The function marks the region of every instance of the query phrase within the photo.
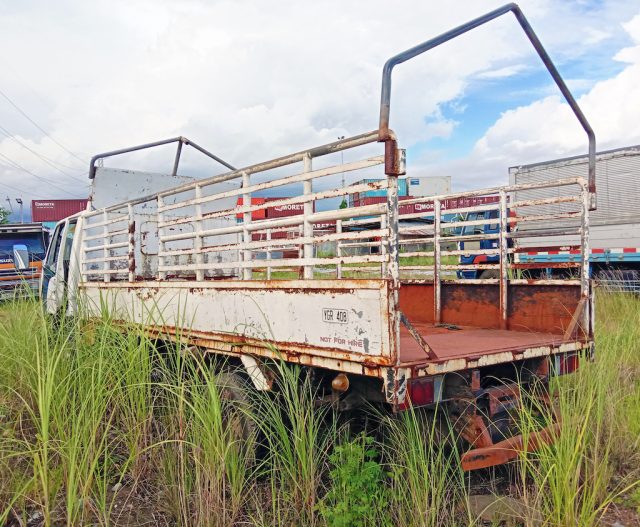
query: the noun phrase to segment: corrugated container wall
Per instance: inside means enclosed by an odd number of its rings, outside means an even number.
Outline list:
[[[54,199],[50,200],[31,200],[31,213],[33,222],[56,222],[77,213],[86,210],[88,199]]]
[[[590,225],[595,226],[616,223],[640,223],[640,145],[598,153],[596,159],[597,210],[590,212]],[[586,155],[541,163],[510,168],[510,179],[517,184],[535,183],[566,178],[580,177],[587,178],[588,166]],[[570,193],[570,189],[558,187],[552,190],[544,189],[518,192],[517,199],[535,199],[552,197],[560,197]],[[535,207],[530,207],[527,212],[531,214],[548,214],[548,206]],[[565,205],[566,212],[576,210],[576,206]]]

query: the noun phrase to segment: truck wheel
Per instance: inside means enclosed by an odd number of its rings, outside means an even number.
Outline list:
[[[250,386],[239,374],[231,372],[222,372],[215,376],[215,379],[219,389],[219,393],[225,407],[225,414],[224,416],[225,424],[229,429],[233,439],[242,442],[250,461],[254,461],[256,454],[256,429],[255,424],[249,414],[250,410],[250,398],[248,392]]]
[[[488,269],[490,270],[485,270],[481,272],[480,277],[480,279],[496,279],[500,278],[500,274],[499,270],[495,269]]]

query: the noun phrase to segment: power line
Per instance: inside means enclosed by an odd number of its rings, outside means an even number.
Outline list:
[[[8,184],[4,182],[2,182],[1,184],[0,182],[0,186],[2,186],[18,192],[22,194],[31,195],[35,196],[35,194],[30,193],[18,188]]]
[[[29,147],[16,138],[13,134],[6,129],[0,125],[0,130],[6,137],[11,139],[28,151],[43,161],[51,167],[58,171],[64,175],[74,180],[84,182],[79,177],[69,174],[53,164],[47,157],[42,155]]]
[[[53,142],[59,147],[81,162],[86,165],[87,161],[82,159],[63,145],[57,141],[50,135],[38,124],[30,117],[14,102],[0,89],[0,95],[6,100],[22,115],[38,129]]]
[[[44,182],[52,187],[57,189],[71,196],[76,197],[75,195],[64,189],[56,185],[45,178],[38,175],[20,165],[7,156],[0,153],[0,158],[4,159],[13,165],[6,168],[12,168],[21,170],[29,174],[33,177]]]

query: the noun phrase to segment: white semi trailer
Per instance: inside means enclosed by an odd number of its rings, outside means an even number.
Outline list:
[[[509,4],[393,57],[384,66],[379,127],[375,130],[238,169],[182,138],[96,155],[90,167],[96,207],[58,223],[45,262],[42,296],[50,313],[100,317],[106,308],[114,319],[139,326],[157,341],[178,342],[196,352],[226,356],[227,364],[243,368],[257,390],[272,390],[273,360],[303,365],[312,375],[319,403],[333,404],[339,411],[373,403],[398,412],[410,407],[445,410],[469,446],[461,464],[468,470],[500,464],[517,457],[519,451],[553,439],[552,429],[543,430],[527,439],[510,435],[509,412],[529,386],[547,383],[552,375],[571,373],[593,349],[593,311],[588,256],[589,209],[595,198],[595,138],[588,123],[518,6]],[[425,213],[398,210],[398,176],[411,173],[394,132],[389,128],[391,77],[394,66],[506,13],[513,13],[588,135],[592,164],[580,177],[409,199],[431,213],[434,223],[415,227],[408,221]],[[559,279],[520,279],[511,272],[512,236],[507,217],[507,205],[525,209],[541,202],[517,199],[519,191],[562,188],[563,199],[545,198],[544,203],[553,209],[571,202],[578,208],[570,214],[580,234],[579,274]],[[178,145],[171,174],[155,177],[141,175],[148,192],[138,197],[129,185],[127,200],[110,204],[109,172],[96,166],[104,158],[172,142]],[[227,167],[219,175],[166,187],[166,183],[177,177],[181,150],[188,143]],[[462,217],[471,211],[500,209],[499,231],[488,234],[474,228],[496,221],[488,218],[442,223],[444,203],[470,203],[465,199],[490,195],[497,198],[445,211]],[[503,256],[498,263],[451,264],[461,253],[453,242],[471,242],[491,238],[492,246],[476,253]],[[324,210],[317,204],[372,190],[385,192],[387,201],[350,209]],[[256,219],[252,213],[268,207],[303,204],[302,215]],[[359,242],[378,245],[373,254],[343,255],[339,249],[341,242]],[[455,279],[455,270],[494,269],[498,276],[490,279]],[[258,205],[251,198],[267,191],[284,195],[293,187],[295,195]],[[342,186],[339,175],[350,171],[368,181]],[[554,219],[557,211],[528,218],[531,226]],[[413,270],[418,257],[419,278],[404,278],[400,270]],[[405,243],[415,245],[416,227],[424,245],[417,250],[405,250]],[[328,242],[337,244],[337,254],[317,251]],[[342,151],[348,151],[347,163],[338,162]],[[293,251],[296,258],[282,258]]]
[[[597,209],[590,213],[589,259],[592,275],[613,287],[640,290],[640,145],[637,145],[596,153],[596,171],[598,180]],[[559,270],[559,265],[570,264],[576,260],[580,241],[577,234],[565,233],[556,236],[550,233],[568,226],[566,220],[560,219],[548,224],[550,235],[546,237],[530,238],[522,237],[518,239],[518,261],[523,264],[548,265],[550,269]],[[509,171],[511,183],[516,185],[554,181],[560,178],[573,177],[583,174],[588,164],[587,156],[575,156],[540,163],[511,167]],[[539,189],[520,192],[519,198],[526,199],[553,197],[560,198],[563,194],[561,189]],[[527,213],[545,213],[545,206],[540,206]],[[524,234],[527,229],[527,224],[521,223],[517,228]],[[568,203],[563,209],[570,211],[572,206]]]

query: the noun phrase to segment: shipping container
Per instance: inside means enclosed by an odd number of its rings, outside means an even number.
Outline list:
[[[377,189],[353,194],[349,195],[348,201],[350,206],[356,206],[354,203],[364,198],[381,197],[386,197],[386,189]],[[398,178],[398,194],[400,197],[408,195],[407,178]],[[382,180],[380,178],[369,178],[361,180],[353,184],[376,183]]]
[[[304,214],[304,203],[288,203],[290,204],[285,204],[268,207],[266,210],[266,218],[274,218],[292,216]],[[264,199],[266,203],[287,199],[287,197],[268,197]],[[313,205],[315,212],[315,202]]]
[[[407,195],[414,197],[419,197],[443,195],[451,192],[451,176],[430,176],[428,177],[408,177],[406,180],[408,183]]]
[[[88,199],[67,199],[31,200],[31,213],[33,222],[57,222],[63,219],[86,209]]]
[[[266,209],[261,209],[253,211],[251,215],[252,220],[265,219],[266,217]],[[251,205],[263,205],[265,202],[265,198],[255,197],[251,197]],[[239,197],[237,200],[237,205],[239,206],[243,205],[243,198]],[[241,213],[236,215],[238,220],[242,220],[243,214]]]
[[[265,241],[268,239],[275,240],[290,239],[300,238],[300,229],[292,227],[291,228],[274,230],[270,232],[269,239],[267,236],[266,230],[262,231],[252,232],[252,241]]]
[[[320,223],[314,223],[314,233],[318,235],[321,234],[336,233],[336,220],[330,220]]]
[[[613,290],[640,292],[640,196],[640,145],[596,153],[597,191],[597,209],[589,212],[590,229],[588,234],[590,273]],[[582,242],[576,220],[568,215],[579,213],[581,204],[566,202],[562,208],[563,218],[543,223],[549,236],[523,236],[532,229],[532,222],[522,221],[518,222],[518,231],[523,234],[516,240],[517,262],[524,265],[534,265],[565,266],[572,265],[579,256],[576,249]],[[565,178],[585,177],[588,172],[588,156],[576,156],[531,165],[511,167],[509,171],[511,182],[517,184],[538,184]],[[567,188],[542,188],[534,190],[523,190],[515,194],[517,200],[535,200],[566,197]],[[539,204],[534,206],[518,207],[514,214],[520,217],[549,213],[549,205]]]
[[[589,236],[589,243],[592,250],[598,249],[605,250],[624,248],[640,248],[640,165],[640,145],[599,152],[596,157],[596,170],[598,178],[597,199],[597,209],[589,213],[591,226]],[[513,167],[509,169],[510,181],[516,184],[539,183],[565,178],[586,177],[588,160],[586,155],[533,164]],[[540,189],[521,191],[515,196],[517,200],[530,199],[540,199],[563,196],[559,190]],[[549,246],[561,245],[572,246],[581,243],[578,235],[559,237],[550,237],[545,244]],[[519,216],[534,214],[544,214],[549,206],[539,205],[516,211]],[[571,220],[558,220],[549,223],[549,228],[571,227]],[[518,241],[521,247],[538,244],[539,239],[522,239]],[[565,213],[575,210],[578,206],[569,203],[564,206]],[[517,227],[522,231],[527,230],[530,226],[524,222]]]

